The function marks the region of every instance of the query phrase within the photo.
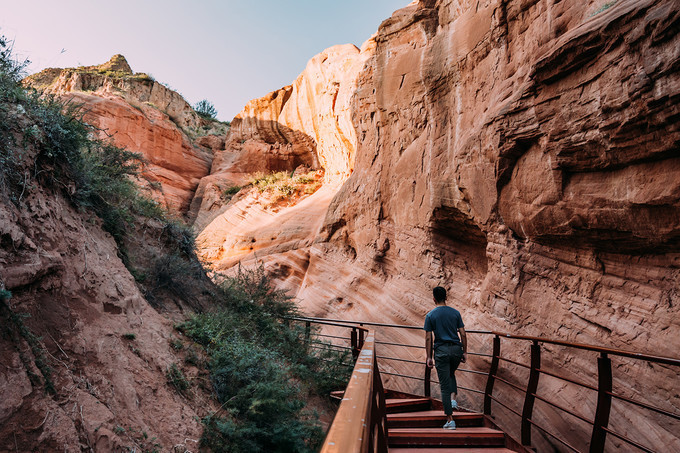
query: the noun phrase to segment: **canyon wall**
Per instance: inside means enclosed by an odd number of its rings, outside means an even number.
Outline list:
[[[603,9],[604,2],[560,1],[488,2],[422,1],[396,13],[379,27],[376,52],[360,77],[353,117],[360,137],[354,173],[336,196],[328,212],[321,241],[312,248],[304,282],[297,294],[310,314],[417,324],[431,307],[429,288],[443,283],[471,329],[493,329],[676,356],[678,340],[680,189],[679,143],[680,46],[678,5],[671,2],[620,1]],[[651,445],[678,445],[677,431],[647,422],[650,414],[619,403],[613,410],[613,427]],[[656,366],[644,392],[652,402],[671,410],[678,407],[679,393],[672,386],[674,372]],[[556,428],[577,446],[585,446],[589,430],[574,435],[572,421],[566,421],[544,404],[535,419]],[[566,392],[558,398],[589,418],[595,410],[593,395]],[[594,359],[577,356],[569,361],[595,375]],[[562,386],[548,380],[540,390],[550,395]],[[551,351],[555,362],[568,361],[564,352]],[[625,374],[618,374],[616,386],[627,388]],[[327,277],[334,269],[342,269],[340,276]],[[496,409],[509,421],[515,415]],[[628,363],[614,360],[618,371]]]
[[[350,173],[340,164],[339,174],[350,175],[331,200],[317,235],[312,227],[282,248],[262,246],[257,256],[244,244],[268,241],[273,227],[286,228],[272,218],[258,235],[260,221],[237,232],[238,240],[227,239],[236,225],[225,221],[209,234],[218,240],[203,242],[205,257],[225,269],[239,261],[260,258],[281,287],[293,290],[308,315],[419,325],[432,306],[430,289],[439,283],[449,290],[449,302],[460,309],[469,329],[498,330],[675,356],[679,340],[680,216],[680,6],[673,1],[489,0],[422,0],[405,7],[383,22],[372,41],[351,100],[351,118],[356,134],[346,133]],[[633,407],[614,404],[612,427],[650,445],[680,448],[676,430]],[[674,371],[655,366],[637,390],[657,405],[676,412],[680,402]],[[570,364],[564,372],[593,382],[597,372],[594,357],[547,347],[544,364]],[[539,391],[556,395],[559,403],[591,418],[597,401],[592,393],[565,388],[557,382],[544,380]],[[556,430],[578,447],[584,449],[590,434],[546,405],[538,404],[535,420]],[[627,373],[641,373],[626,360],[615,359],[615,388],[631,391]],[[417,344],[423,343],[421,335],[384,332],[380,335]],[[291,128],[313,136],[318,150],[322,139],[301,122]],[[471,334],[472,349],[488,347],[488,338]],[[527,362],[528,349],[507,351]],[[499,420],[510,421],[514,415],[497,408]],[[338,159],[318,155],[320,162],[334,162]],[[539,438],[539,450],[552,448]],[[462,376],[463,381],[478,384],[473,377]],[[621,445],[610,438],[610,449]],[[509,368],[508,376],[522,374]]]
[[[310,60],[306,68],[291,85],[249,102],[233,120],[224,150],[216,153],[210,176],[202,179],[191,207],[190,215],[195,217],[194,227],[198,234],[199,254],[217,270],[226,270],[239,262],[274,257],[275,261],[288,252],[296,255],[310,246],[317,237],[331,199],[353,170],[357,142],[351,116],[351,100],[357,86],[357,78],[374,48],[374,42],[369,40],[359,49],[353,45],[340,45],[329,48]],[[323,170],[323,188],[301,200],[272,207],[270,201],[259,196],[255,190],[248,189],[233,199],[224,200],[222,194],[227,187],[246,185],[250,175],[260,172],[292,171],[301,166],[310,170]],[[299,278],[303,273],[297,268],[296,274]]]
[[[3,146],[13,142],[7,156],[21,156],[19,173],[27,177],[11,202],[6,179],[0,186],[0,358],[0,451],[170,451],[195,450],[203,429],[199,419],[217,408],[209,392],[198,388],[182,396],[170,383],[167,375],[173,364],[180,363],[189,380],[201,379],[198,368],[184,365],[176,342],[182,343],[180,336],[173,328],[172,313],[162,314],[149,304],[121,259],[122,253],[111,235],[102,230],[102,221],[86,208],[75,206],[64,190],[40,183],[40,175],[32,176],[39,167],[37,141],[23,140],[25,130],[42,132],[21,106],[3,102],[2,108],[9,109],[11,141],[3,134]],[[131,235],[156,247],[162,234],[158,222],[149,221]],[[17,169],[3,168],[2,177]],[[43,181],[51,180],[42,167]],[[128,253],[137,251],[130,246]]]

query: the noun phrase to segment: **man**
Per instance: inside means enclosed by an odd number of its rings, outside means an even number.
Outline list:
[[[452,415],[453,409],[459,408],[456,401],[457,395],[457,387],[455,372],[461,362],[466,362],[467,341],[463,322],[459,311],[446,305],[446,290],[442,287],[438,286],[433,289],[433,297],[436,307],[426,315],[424,326],[427,359],[426,364],[429,368],[436,365],[441,391],[441,396],[447,421],[443,428],[455,430],[456,426]]]

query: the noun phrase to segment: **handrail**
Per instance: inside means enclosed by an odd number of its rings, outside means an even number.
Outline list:
[[[373,452],[382,453],[387,453],[387,429],[385,397],[375,352],[375,335],[373,331],[363,329],[367,334],[356,362],[351,378],[322,448],[321,453]]]
[[[523,340],[551,344],[602,353],[649,361],[669,365],[680,366],[680,358],[675,358],[639,353],[618,349],[586,344],[569,342],[561,340],[557,340],[541,337],[528,336],[511,334],[497,331],[477,330],[466,330],[466,333],[475,334],[484,334],[498,336],[503,338]],[[404,325],[360,321],[332,319],[312,317],[297,317],[289,319],[303,321],[308,321],[324,324],[340,325],[349,324],[361,326],[373,326],[399,328],[414,330],[423,330],[422,326]]]
[[[484,395],[484,415],[491,416],[492,401],[504,407],[521,418],[521,445],[531,446],[531,428],[535,427],[574,451],[578,451],[563,439],[532,421],[534,400],[538,399],[591,425],[592,429],[589,451],[593,453],[603,453],[607,434],[645,451],[653,451],[612,430],[609,426],[609,418],[613,398],[628,402],[643,408],[680,421],[680,415],[658,407],[618,394],[612,390],[613,378],[611,356],[615,356],[680,367],[680,359],[604,347],[531,336],[509,334],[495,331],[467,330],[466,333],[493,336],[493,351],[490,355],[472,352],[468,354],[490,358],[488,373],[480,371],[475,374],[487,374],[486,389],[482,390],[467,389]],[[597,362],[597,383],[593,385],[560,375],[541,366],[541,347],[544,344],[554,345],[598,353]],[[592,421],[550,401],[537,393],[540,376],[545,375],[597,392],[597,405]],[[358,349],[364,341],[366,326],[421,330],[420,326],[412,326],[382,323],[306,317],[291,318],[306,323],[316,323],[352,329],[352,349],[356,359],[359,355]],[[501,356],[501,339],[518,340],[531,343],[531,365],[526,365]],[[497,380],[509,385],[524,394],[523,408],[521,412],[512,409],[494,394],[494,385]],[[528,368],[530,372],[526,384],[526,388],[522,388],[499,376],[499,370],[501,361]],[[384,371],[383,374],[424,381],[424,396],[429,396],[430,377],[429,369],[423,365],[424,378]],[[401,347],[421,348],[415,345],[375,341],[375,334],[371,331],[371,342]],[[379,375],[380,371],[377,365],[377,356],[373,352],[374,376]],[[388,359],[408,363],[419,363],[413,360],[390,357]],[[349,449],[336,451],[370,451]],[[382,432],[386,433],[386,426]]]
[[[299,316],[301,317],[292,317],[287,319],[292,319],[304,321],[309,320],[313,322],[317,322],[326,324],[329,323],[337,323],[350,324],[362,326],[391,327],[394,328],[400,328],[414,330],[422,330],[422,326],[405,325],[391,324],[372,322],[365,321],[343,320],[327,318],[309,317]],[[480,330],[466,330],[467,333],[478,333],[489,334],[493,333],[492,331]]]

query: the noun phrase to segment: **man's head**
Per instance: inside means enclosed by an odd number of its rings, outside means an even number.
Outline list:
[[[438,287],[433,288],[433,297],[435,302],[437,303],[441,303],[446,301],[446,289],[440,286],[436,286]]]

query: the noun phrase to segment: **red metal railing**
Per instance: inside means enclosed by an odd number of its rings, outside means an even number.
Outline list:
[[[491,354],[468,351],[468,355],[482,357],[488,359],[488,370],[475,370],[468,368],[459,368],[460,372],[486,376],[486,382],[483,390],[458,386],[461,388],[483,396],[483,413],[491,417],[493,404],[497,404],[519,418],[519,431],[522,445],[530,446],[532,442],[532,428],[536,428],[568,449],[577,452],[581,451],[547,427],[539,425],[534,419],[534,404],[538,400],[591,426],[588,451],[592,453],[603,453],[608,434],[632,447],[645,452],[653,452],[653,449],[611,428],[609,421],[613,398],[663,416],[671,420],[680,421],[680,414],[640,400],[640,395],[629,397],[613,390],[613,377],[611,357],[631,358],[641,364],[659,364],[677,368],[676,379],[680,370],[680,359],[639,353],[603,347],[529,336],[514,335],[497,332],[470,330],[468,335],[491,339]],[[541,356],[547,344],[574,350],[597,352],[597,385],[559,374],[541,366]],[[544,375],[581,388],[596,392],[597,402],[592,419],[579,414],[538,393],[538,384]],[[424,381],[423,394],[430,396],[430,369],[424,365],[424,361],[377,355],[374,351],[375,375],[383,374],[402,378]],[[351,328],[350,347],[356,359],[366,331],[364,326],[416,330],[422,330],[421,326],[414,326],[317,318],[295,318],[308,324],[314,323]],[[378,370],[377,359],[396,361],[409,364],[422,365],[423,377]],[[529,364],[500,355],[503,340],[529,344]],[[528,376],[524,385],[519,385],[503,377],[501,363],[505,363],[528,370]],[[522,394],[521,411],[512,408],[512,403],[494,392],[498,382]],[[425,346],[375,340],[373,343],[412,349],[424,349]],[[344,337],[318,334],[318,336],[339,339]],[[374,382],[373,391],[377,388]]]
[[[350,329],[350,347],[341,349],[351,350],[355,365],[340,405],[320,451],[324,453],[345,453],[350,452],[373,453],[387,453],[387,427],[385,394],[375,351],[375,333],[367,328],[319,319],[287,318],[305,322],[305,339],[312,346],[311,323]],[[316,336],[334,339],[347,339],[347,337],[323,334]]]

